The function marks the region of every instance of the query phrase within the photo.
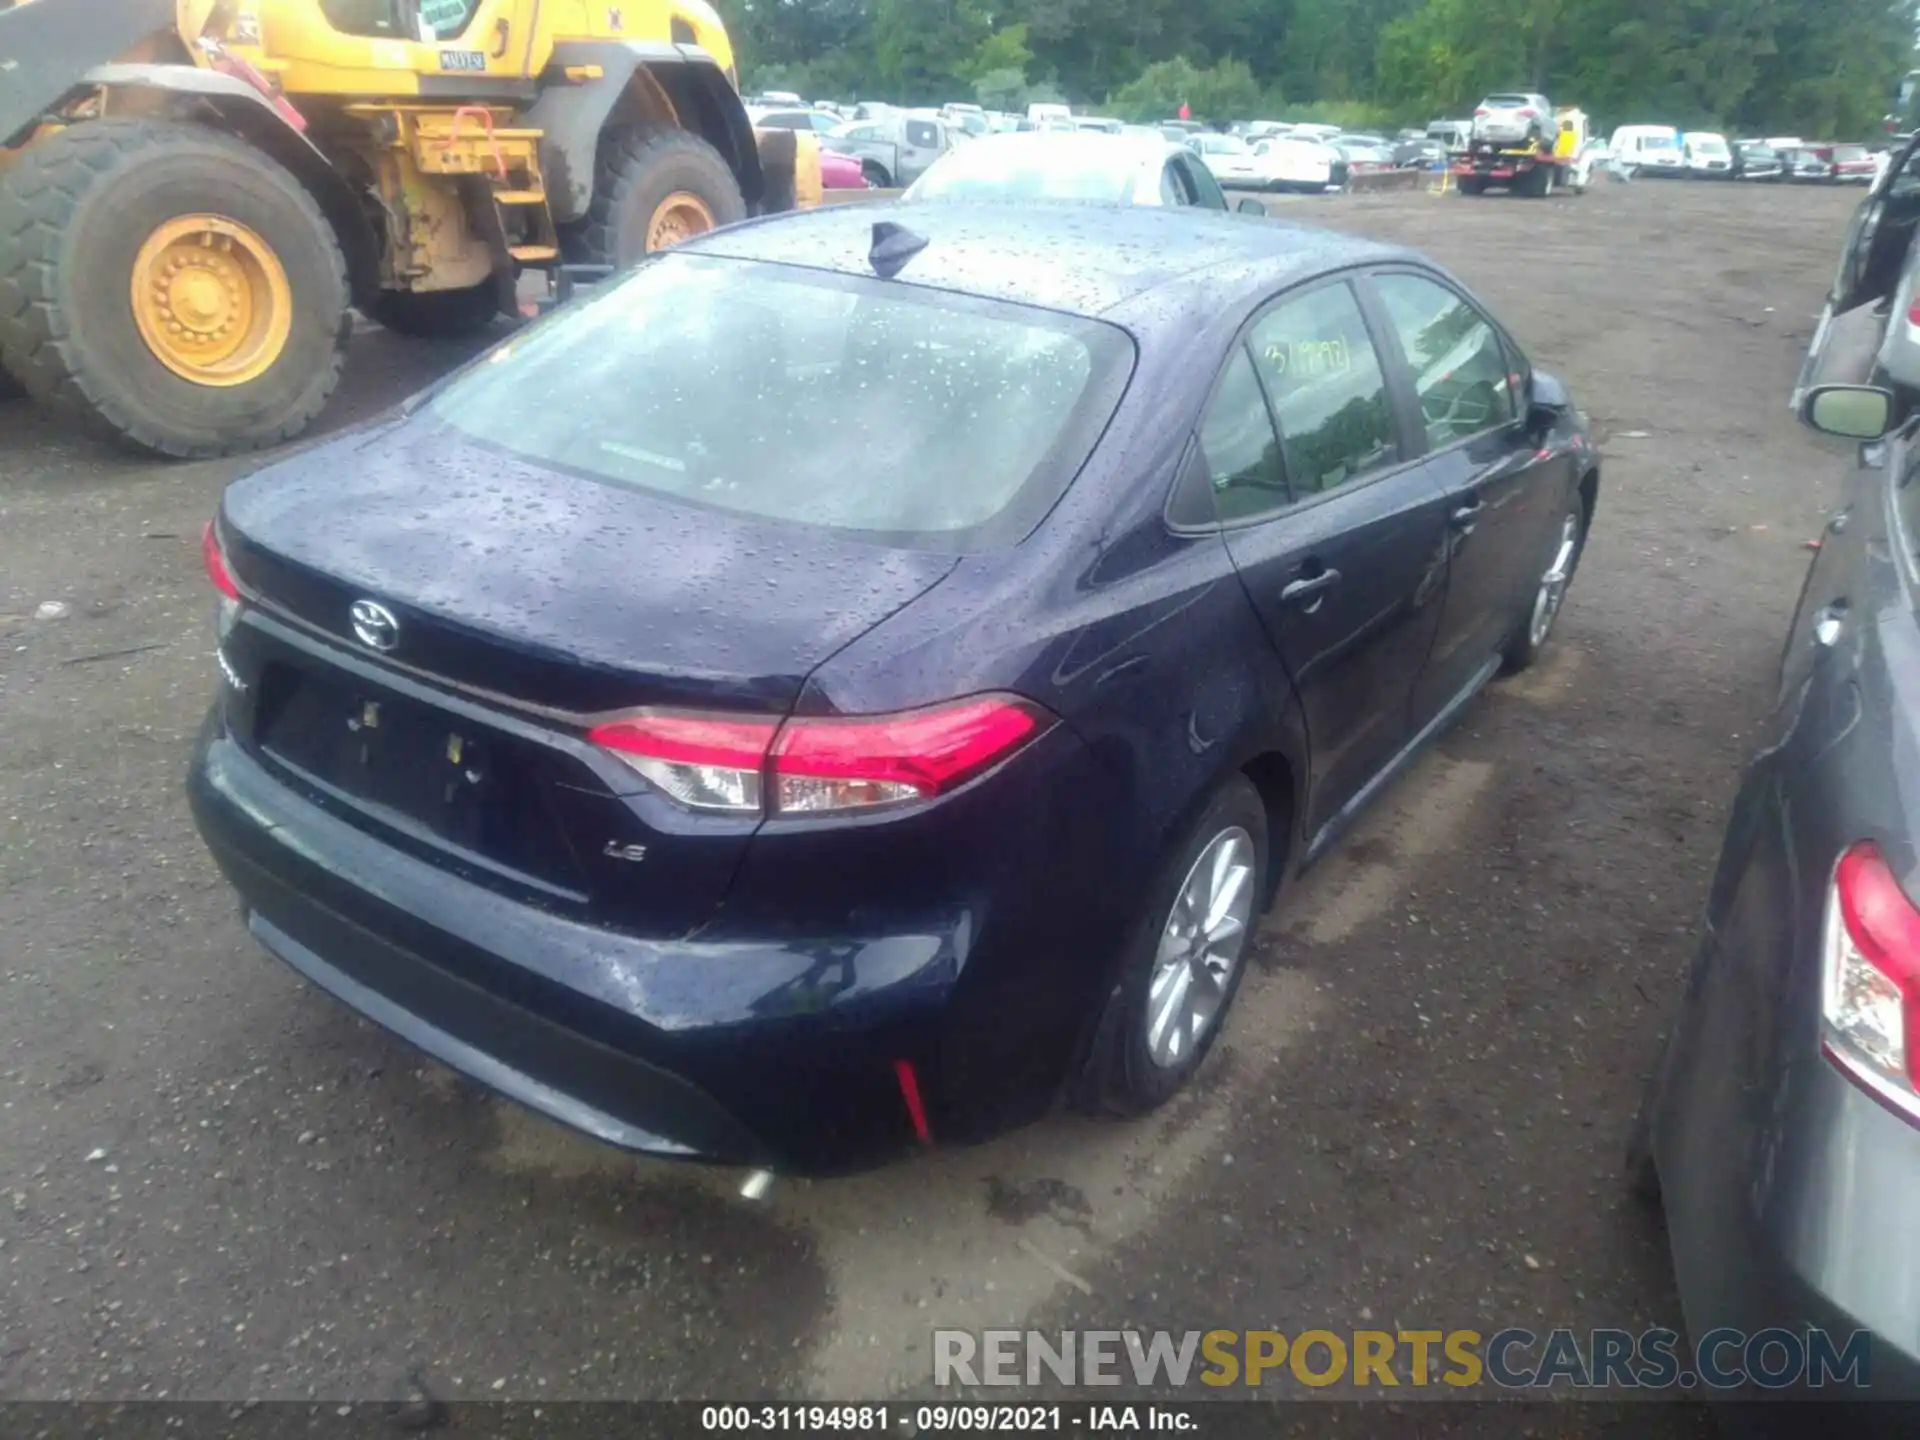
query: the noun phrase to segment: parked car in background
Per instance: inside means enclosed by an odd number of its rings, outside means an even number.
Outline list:
[[[1256,141],[1252,148],[1258,188],[1297,193],[1320,193],[1346,184],[1347,166],[1342,154],[1331,146],[1291,136],[1274,136]]]
[[[1836,144],[1828,148],[1829,162],[1832,166],[1833,178],[1837,183],[1870,184],[1874,178],[1878,167],[1873,155],[1865,146],[1856,144]]]
[[[1798,183],[1830,183],[1835,179],[1830,147],[1804,144],[1783,153],[1787,180]]]
[[[1213,132],[1202,132],[1191,137],[1190,145],[1223,187],[1248,187],[1259,184],[1259,170],[1255,164],[1251,148],[1239,137]]]
[[[1099,133],[1120,134],[1124,127],[1120,120],[1108,117],[1086,116],[1075,116],[1074,121],[1075,128],[1084,131]]]
[[[913,203],[1039,201],[1158,207],[1186,207],[1224,211],[1231,208],[1218,183],[1199,156],[1186,147],[1153,134],[1144,139],[1093,132],[1061,131],[988,136],[955,150],[935,164],[902,197]],[[1259,201],[1248,198],[1238,208],[1247,213],[1266,213]]]
[[[1340,126],[1313,122],[1305,122],[1294,124],[1290,133],[1297,137],[1325,142],[1330,141],[1343,133]]]
[[[946,123],[930,115],[895,112],[875,120],[855,122],[838,128],[823,139],[823,147],[857,159],[869,184],[880,189],[910,186],[935,161],[954,147],[953,135]]]
[[[1556,133],[1551,102],[1542,94],[1501,92],[1487,96],[1475,109],[1471,126],[1471,140],[1489,141],[1504,147],[1531,145],[1552,145]]]
[[[1686,132],[1682,138],[1682,160],[1690,177],[1718,179],[1730,178],[1733,172],[1733,155],[1724,135],[1712,132]]]
[[[1472,122],[1468,120],[1436,120],[1427,125],[1426,136],[1442,144],[1450,153],[1467,149],[1472,140]]]
[[[1696,952],[1628,1156],[1635,1189],[1661,1206],[1686,1327],[1695,1339],[1721,1334],[1786,1336],[1790,1350],[1824,1334],[1835,1360],[1858,1363],[1851,1385],[1796,1373],[1729,1434],[1909,1436],[1920,1387],[1920,1231],[1909,1221],[1920,1161],[1920,715],[1920,444],[1884,389],[1812,389],[1802,411],[1814,428],[1853,442],[1888,438],[1877,464],[1846,464],[1783,647],[1775,700],[1732,805]]]
[[[1777,182],[1783,177],[1784,167],[1780,154],[1763,140],[1737,140],[1732,147],[1732,174],[1737,180]]]
[[[1028,105],[1026,118],[1033,122],[1054,121],[1067,121],[1073,118],[1071,107],[1063,103],[1036,102]]]
[[[1616,128],[1608,144],[1615,165],[1631,175],[1680,176],[1686,173],[1679,132],[1674,127],[1658,125],[1629,125]]]
[[[1206,127],[1196,120],[1177,119],[1164,119],[1156,123],[1164,130],[1175,129],[1189,135],[1203,131]]]
[[[276,457],[226,490],[202,546],[220,610],[215,696],[186,783],[195,820],[263,948],[364,1016],[482,1084],[615,1146],[771,1168],[826,1171],[1009,1129],[1067,1100],[1092,1113],[1145,1114],[1179,1095],[1224,1029],[1268,905],[1502,669],[1525,669],[1549,644],[1598,499],[1598,457],[1567,394],[1456,279],[1408,249],[1183,209],[903,204],[824,207],[702,234],[506,341],[381,424]],[[878,222],[914,240],[875,265]]]
[[[823,147],[820,156],[821,179],[823,188],[833,190],[852,190],[872,188],[861,162],[853,156],[828,150]]]
[[[810,131],[824,137],[839,129],[847,123],[831,112],[811,107],[762,108],[749,106],[747,114],[754,128]]]
[[[1259,139],[1292,133],[1295,127],[1291,123],[1275,121],[1254,121],[1245,128],[1244,136],[1250,143]]]
[[[1350,176],[1381,173],[1397,168],[1392,151],[1376,143],[1364,143],[1342,136],[1331,143],[1345,161]]]
[[[1437,170],[1445,167],[1450,153],[1445,144],[1436,139],[1423,136],[1401,141],[1394,146],[1391,153],[1395,165],[1400,168],[1414,168],[1430,170]]]

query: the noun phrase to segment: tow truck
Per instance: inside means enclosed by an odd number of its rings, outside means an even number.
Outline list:
[[[1464,196],[1480,196],[1492,188],[1502,187],[1523,195],[1545,198],[1563,187],[1580,194],[1586,188],[1588,165],[1582,158],[1587,147],[1588,119],[1579,109],[1562,109],[1555,111],[1556,137],[1551,146],[1543,141],[1533,145],[1502,146],[1493,141],[1470,139],[1464,147],[1450,152],[1449,167],[1456,188]]]

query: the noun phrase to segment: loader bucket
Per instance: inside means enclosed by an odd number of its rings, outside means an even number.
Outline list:
[[[175,29],[175,0],[35,0],[0,11],[0,150],[18,141],[94,67],[116,60],[145,38]]]

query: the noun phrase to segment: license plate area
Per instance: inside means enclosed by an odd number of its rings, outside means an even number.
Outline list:
[[[332,800],[352,804],[372,818],[398,826],[412,838],[433,841],[546,885],[580,891],[584,877],[550,799],[560,762],[540,745],[349,677],[270,660],[261,674],[253,738],[263,756]]]

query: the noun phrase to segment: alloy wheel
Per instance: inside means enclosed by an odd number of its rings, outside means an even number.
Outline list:
[[[1577,511],[1564,517],[1551,563],[1541,579],[1529,626],[1529,644],[1535,648],[1541,646],[1548,636],[1563,602],[1579,547],[1581,516]]]
[[[1180,886],[1161,935],[1144,1011],[1147,1053],[1155,1065],[1169,1069],[1194,1054],[1218,1020],[1253,924],[1255,848],[1249,832],[1235,825],[1221,832],[1200,852]]]

